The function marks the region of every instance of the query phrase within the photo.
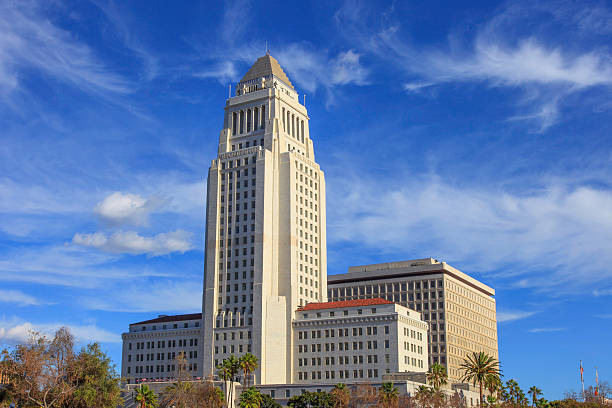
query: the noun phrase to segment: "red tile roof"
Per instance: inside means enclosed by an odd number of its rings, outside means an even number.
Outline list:
[[[380,298],[373,298],[371,299],[360,299],[341,301],[328,302],[316,303],[309,303],[302,307],[298,309],[298,311],[317,310],[321,309],[342,308],[347,307],[370,306],[378,305],[393,304],[394,302],[390,301]]]
[[[143,324],[156,323],[163,323],[180,321],[193,320],[197,320],[202,318],[202,313],[197,313],[193,314],[174,315],[168,316],[161,316],[155,319],[148,320],[130,324],[131,325]]]

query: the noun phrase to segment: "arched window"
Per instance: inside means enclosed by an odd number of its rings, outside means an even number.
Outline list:
[[[301,124],[301,142],[304,143],[304,122],[302,119]]]
[[[244,111],[240,111],[240,134],[244,133]]]
[[[247,133],[251,131],[251,124],[252,120],[251,113],[251,109],[247,109],[247,124],[246,129]]]
[[[259,109],[260,108],[256,107],[254,109],[254,119],[253,130],[257,130],[259,126]]]
[[[232,114],[232,121],[231,125],[232,129],[232,135],[236,135],[237,127],[237,114],[238,113],[234,112]]]

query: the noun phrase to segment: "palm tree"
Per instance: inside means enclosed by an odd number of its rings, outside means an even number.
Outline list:
[[[424,385],[420,385],[417,389],[415,394],[415,398],[421,407],[423,408],[427,407],[431,405],[431,401],[433,398],[434,390],[429,387]]]
[[[250,374],[256,370],[258,366],[258,361],[257,357],[250,353],[246,353],[239,358],[239,364],[244,374],[245,387],[249,385]]]
[[[491,397],[495,397],[494,398],[496,401],[498,396],[497,394],[499,390],[500,391],[502,387],[502,384],[501,379],[499,375],[490,375],[486,377],[484,385],[489,392]]]
[[[239,405],[240,408],[259,408],[262,402],[262,396],[260,392],[254,387],[250,387],[242,392],[240,396],[240,400]]]
[[[139,408],[155,408],[157,405],[157,397],[155,393],[150,389],[148,385],[142,385],[136,390],[136,394],[134,400],[139,403]]]
[[[506,382],[506,388],[508,395],[509,393],[510,401],[514,403],[518,403],[519,396],[522,392],[518,384],[514,379],[511,379]]]
[[[441,386],[447,383],[448,376],[446,371],[446,367],[435,362],[430,368],[426,378],[429,383],[433,386],[434,390],[439,390]]]
[[[350,400],[350,393],[346,385],[342,383],[335,384],[335,386],[331,392],[330,392],[334,401],[334,408],[344,408],[348,407]]]
[[[460,367],[464,373],[461,381],[473,382],[474,386],[479,382],[480,392],[480,397],[479,404],[482,404],[483,400],[483,386],[488,375],[495,375],[499,376],[500,372],[499,365],[499,361],[483,352],[475,352],[469,354]]]
[[[225,391],[226,404],[230,407],[232,401],[234,384],[235,378],[240,368],[239,360],[233,355],[229,355],[231,356],[223,360],[222,363],[217,366],[218,371],[218,375],[224,380],[226,386]]]
[[[528,394],[530,394],[532,397],[532,402],[534,407],[536,406],[538,399],[537,397],[542,393],[542,390],[538,388],[536,387],[538,386],[533,386],[529,389]]]
[[[378,399],[384,408],[390,408],[396,406],[398,401],[398,389],[390,382],[384,382],[380,390]]]

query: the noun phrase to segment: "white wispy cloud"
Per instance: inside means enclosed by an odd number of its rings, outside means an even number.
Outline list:
[[[41,8],[36,2],[8,0],[0,3],[0,87],[5,93],[19,87],[21,69],[34,69],[84,90],[97,93],[108,92],[123,94],[131,91],[130,85],[120,76],[111,72],[94,54],[88,46],[78,41],[68,32],[54,25],[48,17],[42,14]]]
[[[19,306],[27,306],[38,305],[40,304],[39,300],[32,296],[26,294],[19,290],[12,290],[0,289],[0,303],[4,303],[15,304]]]
[[[141,282],[137,285],[125,285],[114,290],[112,298],[99,296],[93,297],[84,297],[80,301],[86,309],[119,312],[192,312],[201,310],[202,302],[202,280],[182,280],[178,278],[171,280],[159,279],[154,282]]]
[[[150,237],[141,236],[136,231],[119,231],[108,235],[102,232],[90,233],[79,233],[75,234],[72,240],[73,244],[94,248],[111,253],[126,253],[135,255],[142,254],[147,254],[153,256],[159,256],[177,252],[183,253],[192,249],[191,240],[193,233],[182,230],[177,230],[166,233],[160,233]]]
[[[545,328],[534,328],[529,330],[530,333],[548,333],[559,332],[567,330],[567,328],[555,327],[547,327]]]
[[[416,45],[404,29],[404,24],[390,17],[394,13],[376,13],[377,18],[373,22],[364,3],[348,1],[336,14],[337,26],[355,45],[403,70],[408,78],[404,85],[405,91],[414,92],[425,86],[461,82],[481,82],[493,87],[515,88],[523,91],[528,97],[517,100],[517,109],[522,111],[510,118],[515,121],[528,121],[537,123],[537,131],[542,132],[560,120],[560,105],[568,97],[588,88],[599,87],[610,87],[612,83],[612,54],[605,48],[580,48],[551,45],[536,35],[507,35],[517,24],[517,20],[526,18],[535,10],[516,5],[510,6],[479,27],[473,39],[467,40],[450,32],[448,44],[435,47]],[[593,13],[582,14],[582,22],[596,17]]]
[[[93,211],[104,220],[112,224],[118,225],[127,224],[135,225],[139,226],[148,224],[149,214],[161,205],[161,200],[154,198],[146,199],[137,194],[114,192],[106,197],[96,205]]]
[[[35,332],[48,338],[52,338],[56,330],[62,327],[68,327],[76,339],[78,343],[98,342],[111,343],[117,343],[121,342],[121,337],[117,334],[101,328],[94,324],[77,325],[57,323],[34,323],[17,319],[0,321],[0,344],[14,344],[26,342],[30,338],[31,333]]]
[[[589,290],[595,282],[600,284],[600,291],[608,290],[612,274],[607,267],[612,260],[608,245],[612,240],[612,191],[585,186],[568,186],[560,182],[519,194],[494,187],[474,187],[449,184],[434,176],[403,175],[385,183],[361,173],[353,173],[346,168],[342,179],[328,179],[328,201],[334,205],[328,206],[328,242],[337,243],[348,242],[378,251],[398,253],[417,250],[443,260],[451,260],[470,272],[494,272],[501,278],[513,276],[513,281],[519,286],[522,279],[527,279],[531,287],[562,292],[577,290]]]
[[[497,311],[497,322],[506,322],[524,319],[529,317],[535,314],[537,312],[517,311]]]
[[[316,93],[318,89],[324,89],[328,107],[334,103],[335,93],[339,87],[351,84],[361,86],[368,84],[369,70],[362,63],[362,54],[353,49],[334,52],[318,47],[307,41],[300,42],[276,43],[272,46],[271,54],[277,59],[295,86],[309,93]],[[226,2],[223,17],[220,24],[221,38],[218,44],[203,46],[197,42],[192,44],[201,53],[206,67],[194,69],[192,75],[201,78],[213,78],[226,85],[228,81],[237,81],[256,60],[265,53],[264,41],[245,37],[246,33],[252,22],[249,10],[251,1]]]

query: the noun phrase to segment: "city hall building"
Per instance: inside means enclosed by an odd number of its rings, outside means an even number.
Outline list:
[[[179,351],[188,357],[193,379],[216,374],[216,366],[230,355],[253,354],[260,360],[253,381],[262,389],[288,397],[298,390],[325,388],[338,382],[379,384],[395,375],[423,377],[432,362],[448,365],[451,380],[458,380],[458,364],[468,351],[484,351],[497,357],[497,340],[494,293],[492,289],[446,264],[428,259],[350,268],[348,274],[327,276],[325,176],[315,158],[308,113],[292,83],[274,58],[267,53],[255,62],[235,88],[235,94],[226,100],[217,153],[208,170],[206,206],[204,285],[201,315],[161,316],[157,319],[132,324],[123,337],[122,376],[130,381],[145,378],[172,379],[177,373],[170,361]],[[406,382],[406,390],[416,389],[419,384]]]

